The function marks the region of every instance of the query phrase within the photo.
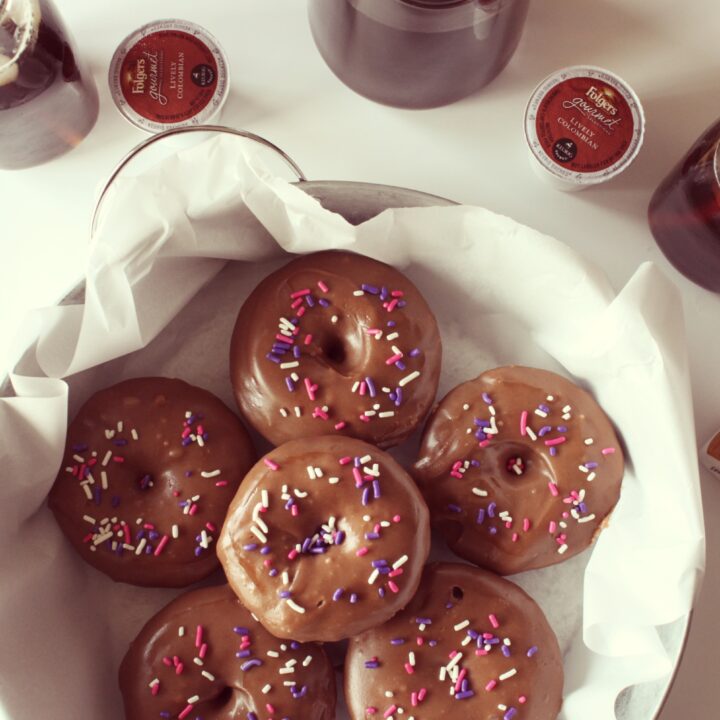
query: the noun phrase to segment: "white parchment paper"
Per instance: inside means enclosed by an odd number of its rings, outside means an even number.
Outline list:
[[[617,695],[626,686],[667,676],[672,667],[662,643],[662,628],[685,617],[691,608],[704,565],[704,535],[680,296],[652,264],[644,264],[617,295],[600,270],[557,241],[482,208],[464,206],[389,210],[356,228],[265,168],[251,144],[222,136],[175,154],[137,177],[116,181],[88,260],[85,303],[41,310],[28,319],[21,343],[33,342],[11,376],[13,396],[0,399],[0,554],[2,645],[0,656],[0,715],[13,720],[120,720],[123,716],[115,680],[117,667],[129,641],[148,617],[178,592],[116,585],[81,561],[61,535],[44,502],[60,462],[68,418],[93,391],[121,379],[151,373],[177,376],[212,390],[233,407],[227,367],[230,332],[240,304],[258,281],[281,263],[285,252],[304,253],[333,247],[352,249],[400,267],[418,284],[439,318],[445,348],[440,393],[492,366],[512,362],[541,366],[567,374],[592,391],[619,429],[629,460],[621,498],[610,524],[592,550],[555,567],[516,577],[541,604],[558,634],[565,656],[566,687],[562,720],[612,719]],[[399,453],[411,457],[413,439]]]

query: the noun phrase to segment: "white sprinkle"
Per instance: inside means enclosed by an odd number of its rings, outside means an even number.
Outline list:
[[[269,498],[268,493],[266,489],[262,489],[261,494],[261,499],[262,507],[264,508],[268,508],[269,506]]]
[[[279,411],[282,417],[288,417],[288,411],[284,408],[280,408],[280,410]]]
[[[204,669],[201,673],[205,678],[212,682],[216,681],[215,680],[215,676],[213,675],[209,672],[205,670]]]
[[[211,478],[219,476],[221,474],[221,470],[219,468],[215,470],[209,472],[203,471],[200,473],[203,478]]]
[[[106,429],[105,432],[105,436],[108,440],[113,438],[116,432],[112,429]]]
[[[561,416],[563,420],[569,420],[571,419],[571,415],[568,413],[566,413]]]
[[[526,431],[528,435],[531,439],[532,441],[536,441],[537,440],[537,436],[534,432],[531,427],[527,426]]]
[[[100,474],[101,476],[101,485],[103,490],[107,490],[108,488],[108,480],[106,471],[102,470]]]
[[[120,433],[124,432],[123,431],[123,421],[118,421],[117,426],[117,431]]]
[[[256,526],[252,526],[250,529],[253,534],[263,543],[267,543],[267,538]]]
[[[420,372],[416,370],[411,373],[400,380],[398,383],[399,386],[402,387],[411,382],[415,379],[420,376]]]
[[[390,698],[394,697],[394,693],[391,691],[385,691],[385,696],[389,698]]]
[[[351,389],[351,392],[354,393],[357,391],[360,385],[360,381],[355,381]]]
[[[334,324],[338,322],[339,319],[337,315],[333,315],[331,318],[331,322]]]
[[[595,514],[591,514],[578,519],[578,523],[584,523],[589,522],[595,519]]]
[[[415,667],[416,663],[415,655],[413,651],[410,651],[408,655],[409,664],[414,667]]]
[[[280,368],[283,369],[290,369],[294,368],[299,367],[299,361],[294,361],[290,362],[280,363]]]
[[[271,650],[266,652],[267,656],[274,658],[276,658],[280,657],[280,655],[277,651],[273,651]]]
[[[379,413],[378,417],[381,418],[385,418],[392,417],[395,415],[395,411],[384,411]]]
[[[584,444],[588,446],[592,445],[594,442],[593,438],[587,438],[584,440]]]
[[[266,523],[259,516],[255,518],[255,522],[263,533],[267,534],[269,531],[269,529]]]
[[[553,402],[555,398],[554,397],[553,395],[548,395],[546,398],[547,401],[552,402]]]
[[[448,671],[449,671],[459,663],[463,656],[463,653],[458,652],[450,661],[446,666]]]
[[[313,659],[312,655],[307,655],[303,661],[302,663],[303,667],[306,667],[310,665]]]
[[[563,554],[567,551],[568,547],[568,545],[567,544],[563,544],[558,548],[558,552],[559,554]]]
[[[357,290],[353,292],[354,297],[355,296],[360,296],[364,295],[364,291],[362,290]]]
[[[495,406],[490,405],[488,408],[489,411],[491,416],[494,417],[496,416],[496,411],[494,407]]]
[[[571,409],[572,409],[570,405],[566,405],[562,408],[562,412],[565,413],[570,413]]]
[[[368,584],[372,585],[373,584],[374,584],[377,579],[379,575],[379,569],[375,568],[370,575],[368,579]]]
[[[399,337],[399,333],[398,332],[394,332],[390,334],[389,333],[386,337],[386,340],[391,341]]]
[[[146,538],[143,537],[138,544],[136,548],[135,553],[136,555],[140,555],[144,549],[147,542]]]
[[[295,489],[294,492],[295,496],[302,499],[303,498],[307,497],[308,493],[309,492],[298,490],[300,489]]]
[[[183,626],[179,626],[178,629],[178,637],[184,637],[185,633],[185,627]]]
[[[337,484],[341,478],[333,476],[328,479],[328,483],[331,484]]]
[[[302,408],[299,406],[295,406],[294,409],[295,414],[297,418],[301,417],[302,413]]]
[[[317,478],[319,479],[323,477],[323,472],[319,467],[315,467],[314,470],[315,478]]]
[[[535,414],[543,418],[547,418],[548,414],[541,410],[542,409],[537,408],[534,412],[535,412]]]
[[[95,524],[96,520],[92,517],[87,515],[84,515],[82,519],[91,524]]]
[[[187,703],[191,705],[193,705],[199,701],[200,700],[200,696],[199,695],[195,695],[187,699]]]
[[[201,532],[201,539],[199,544],[203,549],[207,549],[209,545],[209,539],[207,533],[205,529],[204,528]]]
[[[283,571],[281,577],[284,585],[289,585],[289,576],[287,571]]]
[[[498,676],[499,681],[503,681],[510,678],[517,674],[517,672],[516,668],[512,668],[512,669]]]
[[[84,458],[81,456],[77,454],[73,455],[73,457],[74,460],[79,463],[83,463],[84,462]],[[112,454],[109,450],[110,455]]]
[[[113,532],[107,532],[100,535],[96,536],[92,544],[96,546],[104,542],[105,542],[113,537]]]
[[[588,482],[592,482],[596,477],[596,473],[593,471],[588,475],[586,479]]]
[[[578,466],[578,469],[582,472],[587,474],[589,471],[589,470],[586,466],[581,464],[581,465]]]
[[[460,631],[469,626],[471,622],[467,619],[453,626],[455,631]]]
[[[152,688],[153,687],[156,685],[158,685],[160,681],[159,680],[158,678],[154,678],[149,684],[148,686]]]
[[[107,465],[112,457],[112,451],[108,450],[105,455],[101,463],[103,466],[107,466]]]
[[[367,454],[363,456],[359,459],[360,464],[364,465],[372,461],[372,456],[369,454]]]
[[[294,673],[294,668],[292,667],[284,667],[278,670],[279,674],[289,674]]]
[[[306,469],[308,476],[311,480],[315,478],[314,466],[309,465]]]
[[[468,403],[464,403],[462,407],[463,410],[466,411],[470,409],[470,405]]]
[[[366,417],[370,417],[376,415],[376,411],[374,410],[367,410],[364,412],[364,416]]]
[[[480,497],[487,497],[489,492],[476,487],[473,488],[472,489],[472,493]]]
[[[261,692],[264,694],[267,694],[272,688],[273,687],[269,684],[267,684],[262,688]]]
[[[135,547],[132,545],[125,543],[122,544],[123,549],[130,551],[134,551]]]
[[[441,682],[444,682],[447,672],[447,671],[444,665],[440,669],[439,674],[439,678]]]
[[[284,681],[283,684],[283,686],[289,687],[293,687],[297,684],[296,683],[295,681]]]
[[[296,372],[292,372],[290,376],[293,381],[295,382],[299,382],[299,376]]]
[[[134,440],[138,441],[139,437],[137,430],[134,428],[132,428],[131,431],[131,436]]]
[[[397,569],[406,563],[409,559],[407,555],[403,555],[394,563],[393,563],[392,567],[394,570]]]
[[[295,611],[299,613],[304,614],[306,609],[296,603],[295,602],[292,598],[288,598],[286,601],[288,606]]]

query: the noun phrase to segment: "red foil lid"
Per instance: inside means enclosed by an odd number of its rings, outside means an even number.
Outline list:
[[[228,93],[228,73],[226,57],[214,37],[200,26],[181,20],[163,20],[148,24],[125,38],[113,56],[109,76],[111,91],[117,107],[130,122],[147,131],[156,132],[175,127],[206,123],[218,115]]]
[[[622,172],[636,156],[641,146],[644,133],[644,114],[639,100],[630,87],[616,75],[600,68],[578,66],[559,71],[549,76],[535,89],[527,106],[525,118],[525,133],[532,154],[537,162],[552,175],[573,185],[587,185],[602,182]]]

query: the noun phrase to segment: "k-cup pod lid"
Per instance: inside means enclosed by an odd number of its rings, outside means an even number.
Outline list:
[[[645,121],[642,106],[636,94],[620,77],[609,71],[593,66],[574,66],[557,71],[543,80],[532,93],[525,114],[525,133],[534,167],[542,177],[560,189],[573,190],[604,182],[618,175],[634,160],[640,149],[644,135]]]
[[[228,64],[226,56],[216,39],[206,30],[191,22],[175,19],[167,19],[146,24],[126,37],[113,55],[109,73],[111,93],[118,109],[133,124],[149,132],[157,132],[172,128],[209,123],[217,120],[229,90]]]

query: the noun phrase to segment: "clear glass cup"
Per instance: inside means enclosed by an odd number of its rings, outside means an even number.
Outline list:
[[[692,281],[711,291],[720,292],[720,120],[707,130],[657,188],[649,204],[648,213],[650,228],[659,247],[673,265]]]
[[[446,105],[473,93],[494,79],[510,60],[519,42],[529,6],[529,0],[309,0],[309,19],[315,42],[322,56],[333,72],[347,85],[360,94],[383,104],[411,108],[425,108]]]
[[[71,40],[51,0],[0,0],[0,169],[20,169],[43,163],[75,147],[92,129],[98,114],[98,95],[92,76],[77,60]]]

